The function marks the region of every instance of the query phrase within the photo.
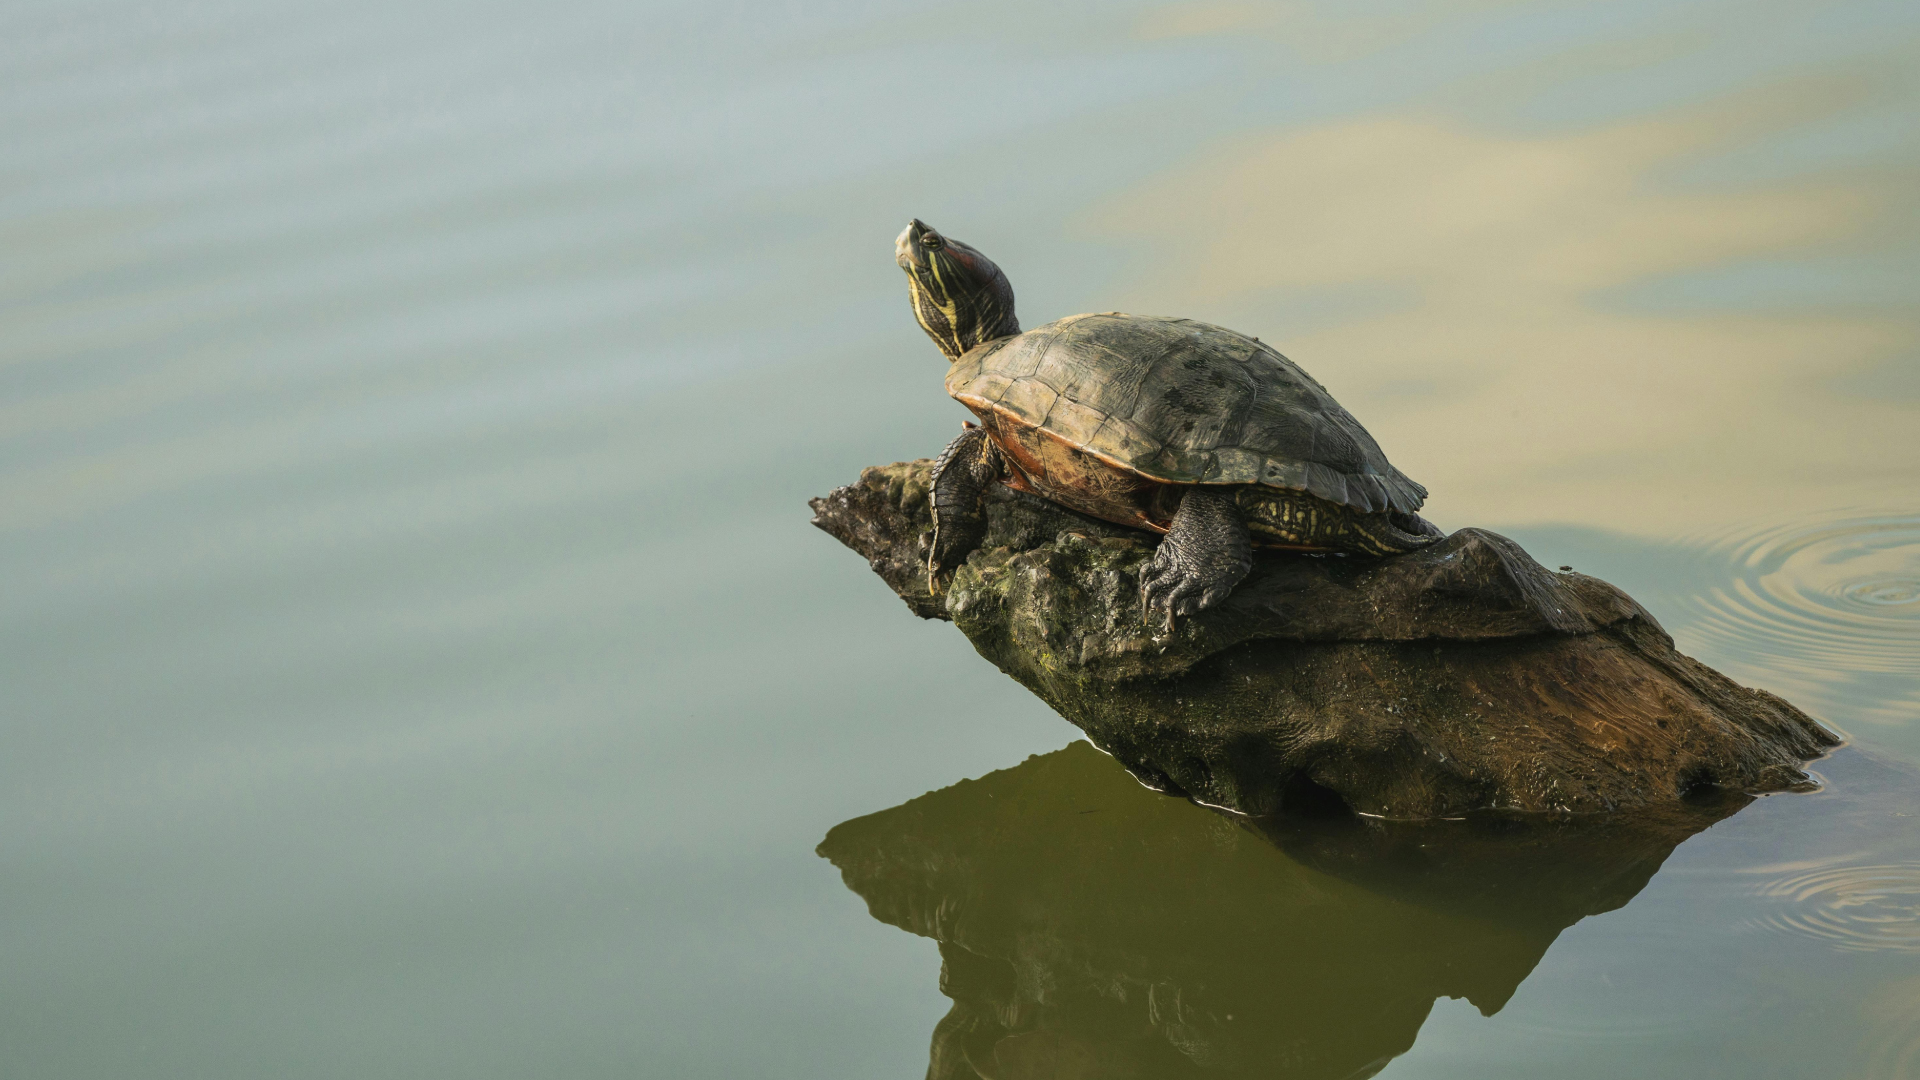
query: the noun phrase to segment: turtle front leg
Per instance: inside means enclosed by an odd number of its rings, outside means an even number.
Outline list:
[[[984,430],[968,422],[961,435],[952,441],[934,463],[931,487],[931,505],[935,528],[928,559],[930,590],[936,587],[936,582],[960,564],[979,545],[986,532],[988,521],[984,504],[987,487],[1003,475],[1005,464],[997,448]]]
[[[1176,616],[1194,614],[1223,600],[1252,569],[1252,539],[1231,491],[1198,486],[1187,489],[1173,518],[1170,529],[1141,577],[1141,600],[1150,623],[1157,615],[1170,633]]]

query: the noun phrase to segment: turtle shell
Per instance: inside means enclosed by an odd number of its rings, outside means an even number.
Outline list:
[[[1077,315],[972,349],[950,366],[946,390],[993,427],[1009,424],[1039,429],[1113,467],[1157,482],[1176,484],[1258,484],[1299,491],[1364,512],[1417,512],[1427,491],[1393,467],[1368,432],[1301,368],[1259,340],[1220,327],[1185,319],[1107,313]]]

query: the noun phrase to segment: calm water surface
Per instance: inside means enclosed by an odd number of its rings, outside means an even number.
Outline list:
[[[1906,2],[1586,2],[389,4],[14,2],[0,14],[0,1073],[10,1077],[797,1077],[1231,1075],[1451,1077],[1920,1077],[1920,206],[1920,14]],[[988,251],[1010,274],[1028,325],[1088,309],[1191,315],[1263,336],[1316,373],[1432,493],[1437,523],[1487,526],[1634,592],[1695,656],[1807,708],[1849,736],[1818,795],[1770,798],[1654,836],[1528,838],[1540,861],[1466,876],[1350,871],[1334,837],[1266,837],[1135,787],[947,626],[914,620],[856,558],[808,526],[804,502],[873,464],[934,453],[962,418],[908,309],[890,240],[915,214]],[[1484,853],[1483,837],[1406,840]]]

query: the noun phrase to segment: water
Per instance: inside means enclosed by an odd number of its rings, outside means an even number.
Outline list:
[[[1791,525],[1732,533],[1701,545],[1703,560],[1732,570],[1676,607],[1708,646],[1731,654],[1765,658],[1765,665],[1830,714],[1850,705],[1863,719],[1896,726],[1920,710],[1920,515],[1818,518]]]
[[[1920,928],[1920,864],[1862,865],[1873,854],[1920,855],[1920,839],[1898,826],[1919,813],[1910,771],[1862,756],[1834,760],[1833,786],[1815,799],[1730,800],[1679,808],[1651,820],[1535,824],[1503,819],[1415,824],[1301,824],[1267,835],[1191,805],[1143,792],[1112,762],[1083,742],[836,827],[820,847],[879,920],[941,942],[940,986],[955,1004],[932,1032],[933,1076],[1356,1076],[1436,1076],[1617,1075],[1804,1076],[1905,1051],[1851,1010],[1883,1006],[1911,1018],[1912,955]]]
[[[1402,937],[1328,923],[1318,970],[1393,975],[1418,941],[1513,984],[1504,1000],[1435,979],[1322,1022],[1385,1076],[1920,1076],[1912,769],[1919,767],[1920,356],[1912,179],[1920,17],[1890,3],[812,4],[486,5],[26,3],[0,12],[0,820],[0,1070],[13,1077],[917,1076],[948,1009],[935,944],[877,921],[815,849],[834,827],[1073,746],[1076,732],[979,659],[951,627],[913,620],[856,558],[807,526],[804,502],[872,464],[935,452],[962,417],[908,308],[890,240],[915,215],[983,248],[1009,271],[1028,325],[1087,309],[1190,315],[1263,336],[1311,370],[1433,494],[1433,519],[1508,531],[1544,561],[1608,577],[1650,606],[1692,655],[1809,708],[1853,741],[1822,764],[1825,793],[1764,799],[1680,843],[1629,899],[1546,932],[1329,874],[1190,808],[1088,775],[1062,791],[1111,793],[1253,934],[1276,889],[1351,901]],[[1188,981],[1232,983],[1239,969],[1115,909],[1076,940]],[[1195,920],[1215,910],[1173,877],[1153,901]],[[1142,863],[1093,861],[1087,872],[1137,882]],[[1252,1008],[1300,1000],[1239,979]]]

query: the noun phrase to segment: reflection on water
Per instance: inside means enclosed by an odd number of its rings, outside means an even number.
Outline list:
[[[1761,798],[1680,848],[1627,909],[1568,930],[1503,1013],[1489,1022],[1438,1006],[1403,1069],[1409,1078],[1555,1075],[1573,1077],[1647,1076],[1904,1078],[1920,1028],[1920,983],[1914,982],[1913,952],[1902,943],[1915,926],[1912,884],[1887,870],[1920,866],[1920,780],[1911,769],[1850,747],[1818,763],[1828,785],[1820,794]],[[1497,1041],[1506,1071],[1486,1069],[1485,1046]],[[1708,1053],[1697,1049],[1703,1031],[1721,1032]],[[1568,1059],[1571,1046],[1591,1048],[1592,1058]]]
[[[1504,817],[1392,827],[1354,821],[1272,822],[1257,829],[1142,789],[1118,765],[1083,742],[836,827],[819,847],[876,918],[940,942],[941,988],[954,1004],[934,1033],[929,1077],[1056,1078],[1188,1075],[1334,1077],[1369,1076],[1409,1048],[1437,997],[1463,998],[1489,1016],[1502,1008],[1566,926],[1632,900],[1678,843],[1744,804],[1743,798],[1628,822],[1530,824]]]
[[[1871,1055],[1860,1075],[1862,1080],[1909,1080],[1920,1075],[1920,978],[1896,985],[1886,998],[1870,1005],[1878,1021]]]
[[[1792,310],[1753,301],[1738,272],[1758,264],[1789,281],[1805,281],[1814,255],[1870,248],[1903,231],[1910,174],[1901,168],[1742,178],[1738,184],[1676,183],[1845,115],[1860,95],[1848,73],[1790,78],[1678,109],[1569,130],[1544,131],[1417,115],[1365,115],[1242,135],[1083,214],[1083,229],[1140,251],[1113,307],[1217,321],[1277,343],[1363,418],[1395,462],[1433,491],[1430,513],[1444,524],[1569,521],[1650,535],[1839,504],[1891,506],[1912,492],[1920,442],[1911,404],[1888,395],[1815,392],[1820,384],[1913,365],[1920,327],[1906,302],[1874,303],[1881,286],[1848,278],[1844,301]]]
[[[934,1028],[929,1077],[1367,1076],[1484,1077],[1490,1050],[1517,1075],[1666,1075],[1706,1029],[1730,1033],[1687,1076],[1832,1075],[1901,1079],[1920,1054],[1920,984],[1910,978],[1920,898],[1920,805],[1913,771],[1850,749],[1825,762],[1832,785],[1819,795],[1723,799],[1637,820],[1527,822],[1496,816],[1382,828],[1371,822],[1245,821],[1142,790],[1112,761],[1082,743],[836,826],[819,847],[876,919],[938,942],[948,1013]]]
[[[803,503],[871,464],[938,450],[962,417],[906,307],[888,245],[908,215],[949,223],[1012,272],[1028,322],[1111,307],[1212,319],[1278,343],[1328,385],[1433,494],[1441,524],[1586,528],[1593,551],[1535,552],[1617,580],[1702,656],[1880,749],[1920,761],[1920,678],[1899,659],[1900,565],[1862,560],[1820,634],[1765,633],[1688,598],[1745,574],[1679,542],[1737,521],[1813,530],[1837,507],[1910,514],[1920,501],[1913,174],[1919,7],[1907,0],[1570,0],[896,2],[382,3],[371,0],[16,0],[0,6],[0,360],[0,1035],[6,1079],[901,1076],[941,1011],[931,945],[868,920],[811,848],[832,823],[1060,745],[1070,729],[943,627],[912,620],[848,553],[807,525]],[[1752,866],[1914,866],[1905,818],[1807,831],[1854,783],[1827,763],[1829,794],[1753,805],[1680,848],[1629,907],[1569,928],[1495,1019],[1443,997],[1400,1068],[1412,1079],[1649,1076],[1893,1076],[1915,1060],[1914,956],[1759,927]],[[1260,848],[1294,898],[1331,895],[1379,914],[1398,904]],[[1426,898],[1419,917],[1532,949]],[[1678,1022],[1678,1035],[1566,1044],[1572,1032],[1641,1030]],[[1390,1011],[1372,1040],[1355,1057],[1403,1044],[1412,1021]]]

